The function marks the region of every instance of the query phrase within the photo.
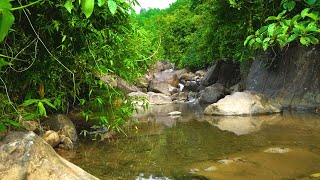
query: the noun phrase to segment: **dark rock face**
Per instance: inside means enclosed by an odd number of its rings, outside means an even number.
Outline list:
[[[217,83],[215,84],[205,88],[204,90],[200,92],[199,102],[202,103],[209,104],[217,102],[218,100],[222,98],[227,94],[229,93],[228,90],[221,84]]]
[[[250,72],[246,81],[246,88],[247,90],[259,92],[275,99],[281,103],[285,107],[296,109],[312,109],[320,107],[320,47],[311,48],[294,46],[283,52],[279,53],[275,59],[271,57],[275,55],[272,53],[266,54],[264,57],[258,58],[254,61],[251,67]]]
[[[193,91],[194,92],[199,92],[199,84],[198,86],[197,82],[193,81],[190,81],[186,82],[184,87],[183,90],[185,92]]]
[[[221,60],[219,61],[218,61],[212,66],[208,69],[208,71],[204,77],[201,81],[201,85],[205,86],[209,86],[215,83],[219,83],[223,85],[228,88],[240,81],[240,70],[239,65],[234,63],[230,61],[225,61]]]

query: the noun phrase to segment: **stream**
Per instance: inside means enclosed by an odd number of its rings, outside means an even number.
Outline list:
[[[203,115],[203,108],[196,104],[169,104],[165,105],[152,106],[148,111],[135,114],[124,130],[126,134],[120,133],[110,140],[98,141],[82,140],[74,151],[60,152],[63,157],[82,168],[86,171],[101,179],[131,179],[142,180],[147,179],[156,180],[179,179],[187,180],[216,179],[311,179],[310,174],[320,173],[320,114],[312,113],[301,113],[285,111],[281,114],[246,117],[235,117],[207,116]],[[182,116],[172,117],[167,114],[173,111],[182,111]]]

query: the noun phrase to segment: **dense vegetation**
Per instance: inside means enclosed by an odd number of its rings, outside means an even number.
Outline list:
[[[1,0],[0,6],[1,36],[0,52],[1,56],[0,63],[0,103],[0,129],[2,130],[13,125],[17,126],[16,120],[38,120],[49,113],[55,112],[67,112],[76,108],[89,120],[97,120],[102,125],[118,130],[135,108],[130,102],[122,91],[102,82],[99,78],[100,75],[107,74],[118,75],[131,83],[146,70],[150,61],[147,57],[153,53],[153,46],[148,40],[147,36],[131,22],[130,13],[136,1],[128,2],[120,0],[97,1],[91,0],[82,0],[81,4],[68,0],[53,1],[49,0],[39,0],[34,3],[30,1],[17,1]],[[27,7],[19,8],[26,4],[32,5]],[[9,29],[14,20],[13,26]]]
[[[66,112],[77,108],[87,120],[97,120],[101,125],[120,130],[121,125],[134,109],[130,101],[122,91],[102,82],[99,77],[105,74],[117,75],[131,82],[144,73],[155,57],[172,61],[179,67],[194,69],[204,68],[214,61],[222,59],[243,62],[253,56],[256,49],[280,49],[288,46],[293,42],[299,42],[304,45],[319,44],[319,14],[320,0],[284,0],[280,1],[266,0],[257,0],[253,1],[239,0],[178,0],[165,10],[155,9],[147,10],[143,9],[139,15],[133,13],[132,5],[137,4],[136,0],[129,1],[121,0],[80,0],[75,2],[71,0],[38,0],[34,1],[24,0],[1,0],[0,7],[0,131],[12,126],[20,126],[16,121],[27,120],[38,120],[49,113]]]
[[[221,59],[225,59],[242,62],[252,57],[255,49],[262,49],[266,50],[270,47],[284,47],[294,40],[299,40],[303,45],[318,44],[319,22],[319,13],[320,1],[316,0],[284,0],[280,1],[266,0],[247,1],[245,0],[178,0],[168,9],[162,10],[156,9],[152,9],[148,11],[144,11],[137,17],[139,24],[157,39],[161,37],[163,50],[162,53],[162,58],[171,60],[181,67],[196,69],[205,67],[213,61]],[[250,45],[251,49],[244,45]]]

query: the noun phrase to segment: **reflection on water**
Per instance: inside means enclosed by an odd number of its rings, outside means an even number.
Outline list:
[[[250,178],[250,174],[258,177],[257,173],[249,172],[252,170],[267,175],[265,179],[298,178],[305,177],[320,170],[320,118],[318,114],[294,114],[286,112],[281,115],[242,117],[221,117],[206,116],[202,114],[203,109],[199,105],[189,104],[154,106],[146,112],[134,115],[139,124],[129,125],[125,135],[121,134],[111,141],[97,142],[81,142],[76,152],[60,153],[69,160],[92,174],[102,179],[150,179],[190,179],[217,179],[225,177],[234,179],[233,175],[237,173],[244,173],[241,177]],[[293,151],[283,156],[283,162],[279,157],[272,162],[272,155],[264,155],[263,151],[268,147],[288,147]],[[240,156],[251,162],[248,166],[237,164],[222,168],[216,164],[220,159]],[[173,111],[182,111],[182,116],[178,118],[172,118],[167,114]],[[200,171],[209,167],[220,167],[215,171],[210,172]],[[264,169],[271,169],[276,167],[276,173],[262,171]],[[294,159],[308,162],[301,166]],[[199,173],[190,173],[190,169],[199,169]],[[270,163],[260,165],[259,161]],[[288,173],[291,169],[298,173]],[[136,125],[138,129],[128,128]]]

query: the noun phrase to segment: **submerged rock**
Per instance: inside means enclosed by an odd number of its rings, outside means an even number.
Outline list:
[[[42,139],[33,132],[24,133],[26,132],[9,132],[4,139],[0,141],[0,179],[24,179],[41,180],[50,179],[73,180],[85,179],[88,180],[95,180],[99,178],[97,178],[86,172],[77,166],[69,162],[61,157]]]
[[[278,103],[272,100],[267,98],[263,95],[258,93],[250,92],[236,92],[235,94],[229,95],[215,103],[210,105],[205,109],[204,113],[210,115],[252,115],[263,114],[278,113],[282,111],[282,106]]]

